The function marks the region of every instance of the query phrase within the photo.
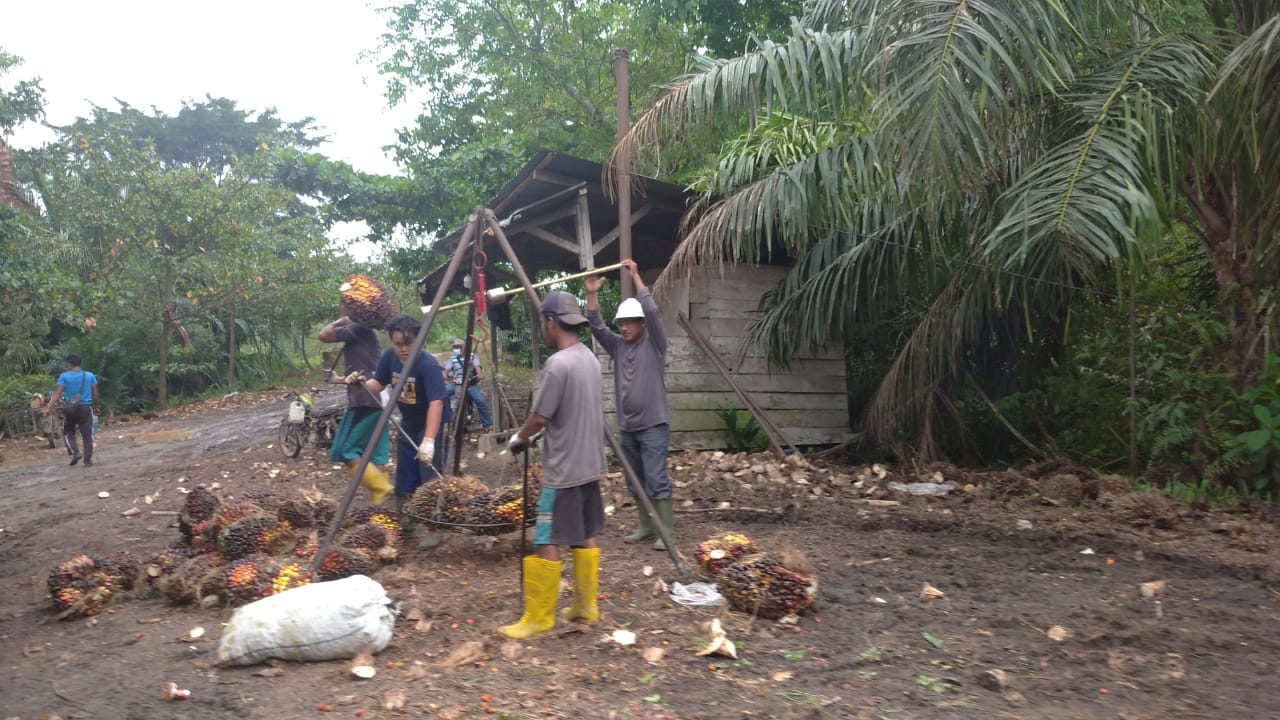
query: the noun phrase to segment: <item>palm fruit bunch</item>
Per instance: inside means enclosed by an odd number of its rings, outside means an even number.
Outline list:
[[[53,593],[62,588],[90,581],[98,570],[96,561],[87,555],[77,555],[61,563],[48,573],[47,584],[49,591]]]
[[[242,558],[255,553],[274,553],[293,541],[288,526],[272,516],[253,516],[237,520],[224,527],[217,538],[217,549],[230,559]]]
[[[128,551],[123,551],[115,553],[111,553],[95,562],[105,581],[115,588],[131,591],[143,575],[143,565],[140,559]]]
[[[336,502],[318,493],[307,493],[300,499],[285,499],[276,510],[277,517],[283,522],[287,522],[292,528],[314,528],[326,526],[331,520],[336,511]]]
[[[753,540],[745,535],[736,533],[727,533],[701,542],[696,548],[694,554],[696,560],[703,569],[713,577],[716,576],[740,557],[760,552],[759,548]]]
[[[464,519],[469,531],[481,535],[497,535],[520,530],[525,504],[521,484],[515,484],[483,493],[472,499],[466,507]],[[537,519],[535,513],[530,513],[528,519],[530,525]]]
[[[800,613],[813,603],[816,593],[817,582],[786,568],[777,560],[767,554],[761,553],[740,558],[722,570],[716,577],[717,590],[727,598],[735,610],[764,618],[776,618]]]
[[[210,550],[217,549],[218,540],[225,528],[240,520],[252,517],[264,517],[268,515],[262,508],[252,501],[244,500],[238,500],[223,504],[214,516],[197,526],[198,533],[192,542],[192,546]]]
[[[364,523],[352,527],[345,531],[339,541],[339,546],[363,551],[375,557],[379,551],[390,545],[387,531],[382,527],[373,523]]]
[[[411,519],[426,526],[434,526],[447,529],[454,525],[464,522],[463,517],[466,506],[475,497],[487,491],[487,487],[473,476],[449,476],[425,483],[417,489],[404,511]]]
[[[393,510],[379,506],[364,506],[348,513],[343,519],[342,528],[349,528],[366,523],[371,523],[378,526],[387,532],[388,543],[394,545],[398,543],[402,529],[398,513]]]
[[[295,545],[292,551],[293,556],[301,559],[308,560],[313,558],[318,550],[318,540],[314,533],[307,536],[297,538]]]
[[[351,548],[337,547],[328,551],[320,565],[319,570],[320,579],[325,581],[339,579],[358,574],[371,575],[378,567],[377,559],[367,553]]]
[[[262,554],[254,554],[235,560],[223,569],[219,583],[226,596],[235,603],[248,603],[265,596],[271,580],[270,574],[271,558]]]
[[[210,489],[203,485],[199,485],[189,491],[179,514],[179,528],[185,543],[192,544],[196,533],[195,527],[210,519],[217,513],[221,506],[221,501]]]
[[[61,563],[48,573],[47,586],[52,600],[56,609],[65,614],[61,617],[71,617],[79,614],[96,615],[111,595],[111,587],[95,560],[86,555],[77,555]]]
[[[354,274],[349,276],[339,289],[341,299],[349,317],[356,322],[364,326],[375,329],[382,329],[388,320],[396,314],[397,309],[386,290],[376,282],[364,275]]]
[[[157,583],[160,593],[172,604],[185,604],[197,601],[205,596],[222,592],[222,578],[225,558],[217,552],[208,552],[193,556],[182,562],[170,573],[159,578]]]
[[[303,564],[295,561],[284,560],[274,563],[270,569],[267,595],[274,595],[294,587],[305,585],[311,583],[312,577],[310,569]]]
[[[266,512],[272,514],[277,514],[279,510],[285,503],[285,499],[271,492],[258,490],[251,490],[241,494],[238,500],[252,502],[261,508]]]

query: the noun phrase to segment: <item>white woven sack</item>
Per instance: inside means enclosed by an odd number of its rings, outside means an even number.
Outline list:
[[[381,584],[364,575],[356,575],[338,580],[308,584],[253,602],[236,610],[221,637],[217,651],[217,661],[224,665],[252,665],[273,657],[286,660],[314,661],[350,658],[364,651],[376,653],[384,649],[392,637],[395,615],[392,603]]]

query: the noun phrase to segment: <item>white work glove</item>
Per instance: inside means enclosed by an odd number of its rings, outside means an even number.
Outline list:
[[[517,455],[526,451],[530,444],[528,440],[520,436],[519,432],[515,432],[510,437],[507,443],[507,450],[513,455]]]
[[[344,382],[349,385],[361,384],[366,378],[362,372],[358,370],[352,372],[344,377]]]
[[[419,462],[425,465],[430,465],[434,457],[435,443],[434,439],[424,439],[418,446],[416,457]]]

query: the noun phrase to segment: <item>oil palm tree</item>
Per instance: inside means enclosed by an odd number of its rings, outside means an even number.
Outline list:
[[[1224,352],[1244,383],[1262,366],[1254,343],[1274,302],[1280,187],[1280,31],[1276,0],[1161,4],[1156,13],[1131,0],[817,0],[786,42],[762,44],[752,53],[726,60],[703,59],[695,72],[676,80],[640,117],[614,151],[652,160],[656,149],[747,120],[751,129],[722,139],[719,162],[699,183],[706,200],[690,215],[675,259],[658,285],[698,264],[751,261],[781,247],[797,260],[784,282],[770,293],[750,337],[784,365],[797,349],[849,341],[865,323],[880,321],[914,301],[920,305],[864,413],[864,428],[873,438],[910,437],[923,458],[937,453],[936,430],[960,390],[1008,372],[1009,347],[1023,353],[1049,347],[1071,304],[1122,264],[1140,265],[1145,247],[1181,223],[1197,234],[1218,281],[1218,309],[1233,332]]]

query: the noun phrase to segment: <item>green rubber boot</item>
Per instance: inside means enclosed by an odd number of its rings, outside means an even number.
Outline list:
[[[637,530],[630,534],[626,535],[623,539],[625,543],[637,543],[654,537],[654,532],[650,518],[643,506],[637,503],[638,515],[639,524]]]
[[[668,535],[674,543],[674,524],[672,500],[669,498],[664,500],[652,500],[653,504],[661,522]],[[660,535],[657,536],[653,545],[654,550],[659,551],[665,551],[667,548]]]

